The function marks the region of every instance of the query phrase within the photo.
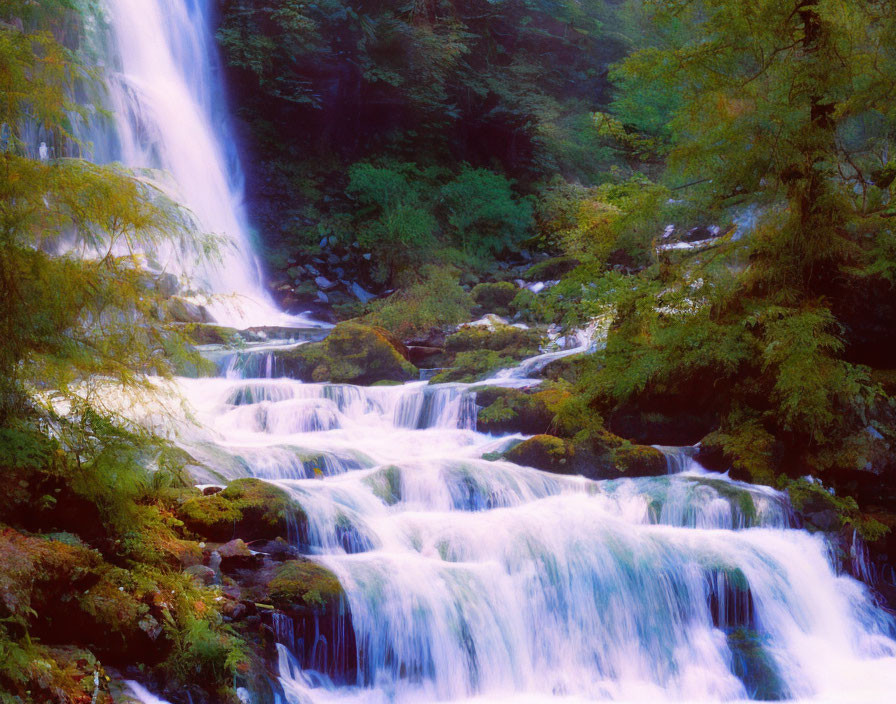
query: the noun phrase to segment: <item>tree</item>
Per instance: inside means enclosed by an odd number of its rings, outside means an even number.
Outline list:
[[[649,4],[662,28],[659,45],[634,53],[613,70],[623,89],[674,96],[668,128],[659,126],[653,113],[627,125],[662,137],[670,145],[666,183],[691,185],[682,193],[717,216],[730,207],[758,206],[758,225],[743,237],[723,236],[711,251],[679,254],[643,271],[617,299],[617,318],[589,392],[602,413],[692,414],[697,432],[720,428],[705,444],[720,446],[736,469],[761,481],[773,481],[778,473],[819,475],[844,483],[853,480],[894,437],[885,399],[864,361],[868,354],[847,344],[858,326],[893,330],[885,320],[866,323],[849,290],[861,286],[872,292],[871,280],[892,269],[893,192],[889,155],[896,136],[896,52],[893,44],[896,9],[892,2],[817,0],[760,0],[748,3],[731,0],[655,0]],[[619,99],[623,119],[633,102]]]
[[[88,380],[99,378],[145,388],[145,374],[167,374],[177,354],[187,354],[183,339],[161,319],[162,289],[156,275],[143,268],[144,254],[162,246],[176,246],[198,257],[211,248],[211,242],[193,234],[191,220],[155,186],[117,166],[99,166],[67,155],[53,160],[34,159],[26,136],[33,125],[54,136],[58,152],[74,151],[78,146],[69,117],[83,111],[71,98],[78,83],[92,80],[91,72],[44,27],[66,22],[72,6],[66,2],[41,4],[39,17],[32,2],[8,2],[0,19],[0,120],[6,139],[0,158],[0,336],[0,422],[46,399],[47,394],[61,394],[76,405]]]

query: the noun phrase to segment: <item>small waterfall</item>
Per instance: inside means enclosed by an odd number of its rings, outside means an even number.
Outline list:
[[[664,455],[666,461],[668,474],[677,474],[694,469],[702,470],[703,468],[696,462],[695,458],[697,451],[697,446],[668,446],[657,445],[652,446]]]
[[[598,319],[585,329],[575,332],[573,336],[576,342],[575,346],[541,354],[522,361],[518,366],[498,371],[487,382],[503,382],[518,381],[530,379],[552,362],[566,357],[593,352],[600,340],[605,338],[608,320]]]
[[[589,701],[714,702],[788,698],[797,702],[884,701],[896,683],[896,622],[878,606],[866,586],[840,569],[844,552],[835,555],[824,536],[799,530],[786,494],[705,470],[692,461],[693,448],[662,448],[670,463],[669,475],[597,481],[482,459],[520,436],[491,437],[475,431],[475,385],[411,383],[384,387],[302,383],[291,379],[214,379],[178,380],[200,426],[181,439],[190,454],[225,476],[258,476],[283,488],[303,508],[304,520],[289,538],[338,577],[346,596],[343,621],[297,621],[295,613],[275,617],[283,703],[316,702],[377,704],[446,701]],[[854,574],[866,574],[866,558],[859,543],[852,550]]]

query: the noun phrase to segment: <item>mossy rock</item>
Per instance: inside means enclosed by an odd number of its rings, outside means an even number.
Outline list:
[[[406,358],[406,351],[401,343],[382,328],[363,325],[353,322],[346,322],[338,324],[327,338],[319,342],[310,343],[277,353],[277,361],[286,376],[308,382],[327,382],[369,385],[379,381],[390,381],[401,382],[416,379],[418,375],[417,369]]]
[[[81,591],[97,581],[97,570],[103,565],[100,554],[76,540],[57,540],[25,534],[9,528],[0,528],[0,617],[7,615],[26,620],[48,608],[60,603],[73,592]]]
[[[547,259],[537,263],[530,267],[524,274],[523,278],[528,281],[540,281],[555,280],[560,278],[580,265],[579,260],[569,256],[562,256]]]
[[[471,292],[471,296],[476,303],[483,311],[502,316],[511,315],[512,311],[511,304],[519,290],[517,286],[509,281],[494,283],[482,283],[475,285]]]
[[[573,459],[574,453],[569,442],[555,436],[542,434],[531,437],[520,443],[504,453],[503,458],[516,464],[531,467],[558,474],[569,474],[575,472]]]
[[[612,452],[612,462],[622,476],[660,476],[667,473],[667,465],[665,457],[659,450],[650,446],[625,443],[617,447]]]
[[[189,530],[211,541],[224,543],[237,537],[247,541],[262,539],[270,540],[287,535],[290,520],[304,523],[304,513],[289,497],[284,491],[270,484],[254,478],[233,480],[223,491],[207,496],[198,496],[187,501],[178,509],[178,516]]]
[[[540,376],[554,382],[564,381],[570,384],[575,384],[585,375],[587,366],[592,358],[590,355],[583,353],[557,359],[547,364],[540,372]]]
[[[242,340],[239,332],[235,329],[207,323],[186,323],[182,328],[184,335],[197,345],[232,345],[239,344]]]
[[[727,639],[729,648],[732,654],[732,671],[743,683],[749,699],[759,701],[782,701],[790,698],[790,693],[781,677],[776,663],[765,647],[767,639],[755,631],[747,628],[738,628],[729,633]]]
[[[278,567],[267,587],[270,601],[275,607],[288,612],[301,612],[332,613],[341,609],[344,596],[344,591],[337,577],[329,570],[310,560],[290,560]]]
[[[498,352],[490,350],[472,350],[458,353],[452,358],[444,363],[451,366],[432,377],[429,382],[433,384],[457,382],[462,383],[472,383],[486,378],[491,374],[501,369],[512,367],[518,365],[518,360],[512,357],[505,356]]]
[[[496,325],[490,328],[485,326],[471,326],[464,327],[446,338],[445,347],[447,351],[457,353],[465,351],[484,350],[492,350],[514,358],[520,359],[538,354],[542,336],[538,331],[531,329],[524,329],[508,325]]]
[[[477,419],[477,429],[481,432],[493,434],[521,433],[528,435],[536,435],[546,433],[551,429],[554,422],[555,413],[549,408],[549,404],[555,399],[556,391],[540,391],[533,393],[521,390],[497,387],[487,387],[477,391],[476,402],[481,407]]]
[[[542,335],[534,330],[517,328],[509,325],[498,324],[491,327],[481,326],[466,326],[449,336],[445,342],[445,352],[429,362],[447,368],[431,379],[431,383],[462,382],[472,382],[487,378],[489,374],[503,368],[515,366],[519,361],[538,354]]]

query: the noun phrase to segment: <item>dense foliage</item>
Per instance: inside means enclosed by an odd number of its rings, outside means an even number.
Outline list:
[[[331,236],[370,247],[371,223],[356,214],[356,202],[369,207],[370,190],[402,189],[395,203],[373,223],[377,231],[413,250],[404,265],[413,264],[415,249],[436,239],[440,248],[457,248],[466,255],[485,259],[531,234],[526,207],[515,198],[538,190],[538,184],[558,173],[570,179],[600,180],[613,151],[593,126],[590,112],[609,102],[607,66],[627,52],[640,15],[636,1],[582,3],[570,0],[390,0],[384,3],[361,0],[290,1],[273,4],[252,0],[224,0],[218,34],[250,157],[249,194],[273,263],[281,264],[283,255]],[[467,200],[470,210],[456,208],[459,199]]]

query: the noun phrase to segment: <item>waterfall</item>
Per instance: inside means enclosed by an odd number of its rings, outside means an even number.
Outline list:
[[[300,503],[307,518],[300,547],[337,576],[345,590],[352,630],[328,645],[354,670],[339,679],[325,666],[303,666],[294,624],[276,615],[278,704],[459,701],[474,702],[708,702],[787,699],[808,702],[888,702],[896,688],[896,625],[862,583],[838,571],[824,536],[797,529],[785,494],[694,469],[680,451],[670,452],[670,475],[597,481],[519,466],[493,458],[521,436],[492,437],[475,431],[475,388],[462,384],[431,386],[418,382],[392,387],[308,384],[280,377],[267,348],[251,361],[221,360],[222,377],[176,381],[198,425],[182,422],[178,440],[213,481],[250,475],[275,483]],[[221,303],[213,311],[220,321],[238,325],[285,322],[263,293],[247,229],[215,72],[207,3],[197,0],[108,0],[114,70],[109,93],[116,119],[116,156],[130,166],[163,170],[204,229],[232,237],[236,245],[219,270],[193,271],[214,293],[237,293],[247,303],[240,311]],[[543,354],[495,377],[511,386],[555,359],[589,349],[591,334],[575,349]],[[160,700],[132,684],[138,700],[154,704]]]
[[[896,683],[896,625],[863,584],[843,572],[824,536],[800,530],[786,494],[705,470],[691,460],[692,448],[664,448],[674,472],[664,476],[594,481],[582,477],[551,474],[490,458],[521,436],[492,437],[475,430],[475,386],[462,384],[362,387],[271,378],[255,378],[182,379],[178,383],[202,428],[185,434],[183,443],[193,456],[228,476],[256,476],[280,486],[301,505],[306,518],[298,546],[336,575],[345,589],[349,618],[337,643],[327,643],[347,670],[311,664],[292,624],[281,618],[275,623],[283,704],[333,703],[546,701],[707,702],[787,699],[802,702],[885,702]]]
[[[189,278],[193,285],[214,296],[208,306],[213,317],[221,324],[242,328],[254,325],[310,325],[304,318],[285,315],[276,308],[263,287],[261,268],[253,250],[243,203],[243,192],[238,162],[226,116],[216,64],[216,54],[210,30],[210,3],[206,0],[106,0],[109,107],[114,117],[113,132],[94,135],[100,147],[97,158],[120,161],[134,169],[152,169],[155,180],[192,214],[198,230],[224,238],[220,260],[201,263],[197,255],[173,250],[146,253],[151,265]]]

